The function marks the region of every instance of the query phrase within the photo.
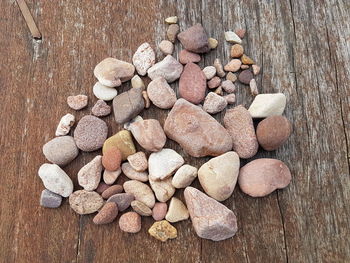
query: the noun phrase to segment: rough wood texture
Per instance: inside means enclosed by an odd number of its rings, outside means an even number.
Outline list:
[[[0,262],[350,262],[350,178],[349,174],[350,124],[350,2],[345,0],[235,1],[224,0],[194,1],[128,1],[28,0],[27,3],[43,35],[42,41],[33,40],[17,5],[14,0],[2,0],[0,6],[2,11],[0,33],[0,56],[1,134],[0,234],[1,238]],[[223,203],[237,213],[239,230],[235,237],[219,243],[199,239],[195,234],[189,221],[175,224],[178,230],[179,238],[162,244],[146,234],[152,222],[151,218],[143,218],[141,234],[131,235],[121,232],[116,223],[105,226],[93,226],[92,216],[78,216],[70,208],[66,200],[60,209],[43,209],[38,202],[43,186],[37,175],[37,169],[45,160],[41,152],[42,145],[52,137],[61,116],[71,111],[65,103],[67,96],[83,93],[90,96],[89,109],[75,113],[77,119],[88,113],[96,100],[91,92],[95,81],[92,72],[95,65],[107,55],[130,61],[132,54],[141,43],[147,41],[154,47],[165,37],[166,27],[164,18],[177,14],[182,29],[198,22],[202,22],[209,34],[219,40],[219,46],[201,61],[200,66],[211,64],[217,56],[225,62],[229,59],[229,44],[224,42],[223,31],[244,28],[248,31],[244,44],[247,53],[262,66],[262,74],[257,77],[260,92],[283,92],[289,98],[285,114],[293,123],[294,132],[286,144],[276,152],[267,153],[260,150],[256,158],[266,156],[281,159],[291,168],[293,178],[290,186],[267,197],[255,199],[248,197],[236,187],[233,197]],[[65,169],[77,185],[76,174],[79,169],[97,153],[87,153],[81,155]],[[238,104],[249,106],[252,99],[247,88],[240,86],[237,93]],[[141,114],[147,118],[157,116],[163,125],[167,112],[152,107]],[[106,119],[112,134],[120,129],[109,115]],[[205,160],[185,157],[186,161],[199,167]],[[168,146],[181,150],[174,142],[168,142]],[[177,43],[176,54],[181,48]],[[128,83],[121,90],[130,88]]]

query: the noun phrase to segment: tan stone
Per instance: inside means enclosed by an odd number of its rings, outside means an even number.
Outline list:
[[[185,205],[182,201],[175,197],[173,197],[170,202],[169,208],[165,217],[166,220],[172,223],[178,222],[180,221],[187,220],[189,217],[189,213]]]
[[[123,130],[110,137],[104,142],[102,151],[103,153],[108,149],[112,147],[116,147],[121,151],[122,155],[122,160],[126,160],[128,156],[134,154],[136,151],[136,149],[132,139],[131,132],[126,130]]]
[[[171,225],[168,221],[164,220],[160,221],[158,221],[154,223],[148,231],[150,235],[159,240],[163,242],[167,241],[169,239],[173,239],[177,237],[177,232],[176,228]]]

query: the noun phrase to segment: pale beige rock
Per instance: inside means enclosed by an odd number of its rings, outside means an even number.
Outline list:
[[[78,155],[79,151],[73,138],[74,137],[68,136],[60,136],[52,139],[43,145],[43,148],[42,148],[45,158],[51,162],[60,166],[64,166],[68,164],[75,159]]]
[[[242,42],[241,38],[234,32],[232,31],[228,31],[226,32],[225,33],[225,37],[226,41],[230,43],[234,43],[241,44]]]
[[[80,169],[77,176],[79,185],[83,187],[86,191],[91,191],[95,190],[98,186],[100,182],[102,169],[103,169],[102,162],[102,156],[99,155],[95,157],[95,158]]]
[[[200,167],[198,171],[198,178],[201,185],[206,193],[213,198],[219,201],[223,201],[230,197],[232,194],[236,184],[239,172],[240,164],[239,157],[236,152],[231,151],[211,159]]]
[[[135,122],[140,121],[144,120],[143,119],[141,116],[137,115],[137,116],[128,122],[126,122],[123,126],[124,129],[130,131],[130,125]]]
[[[231,80],[226,80],[221,83],[222,88],[226,91],[224,92],[230,93],[234,93],[236,90],[236,86],[234,84]]]
[[[173,197],[170,202],[169,208],[165,217],[166,220],[172,223],[178,222],[180,221],[187,220],[189,217],[189,213],[185,205],[182,201],[175,197]]]
[[[131,206],[135,212],[142,216],[150,216],[152,215],[152,211],[148,206],[141,202],[137,200],[135,200],[131,202]]]
[[[223,66],[219,58],[216,58],[214,61],[213,65],[216,69],[216,74],[220,77],[224,77],[226,73],[225,72],[223,68]]]
[[[227,105],[227,103],[226,99],[219,95],[213,92],[210,92],[206,97],[203,105],[203,109],[207,112],[211,114],[215,114],[225,109]]]
[[[228,72],[226,76],[226,80],[229,80],[233,82],[233,83],[237,80],[237,76],[233,73],[232,72]]]
[[[67,135],[69,132],[72,126],[74,125],[75,121],[75,117],[71,114],[67,113],[69,114],[64,115],[61,119],[57,127],[55,134],[56,136],[60,136]]]
[[[74,96],[71,96],[67,97],[67,103],[69,107],[75,110],[79,110],[85,108],[87,106],[88,102],[88,96],[84,95],[78,95]]]
[[[227,71],[232,72],[236,72],[240,69],[242,62],[238,59],[232,59],[229,63],[224,66],[224,70]]]
[[[226,100],[229,105],[230,103],[230,105],[235,103],[236,102],[236,98],[235,94],[231,93],[233,94],[229,94],[223,97],[226,99]]]
[[[167,17],[165,20],[166,23],[169,24],[176,24],[178,20],[178,17],[176,16],[170,16],[172,17]]]
[[[150,179],[155,180],[162,180],[170,176],[180,167],[184,164],[184,160],[182,156],[172,149],[165,148],[161,150],[161,151],[153,153],[149,156],[148,165],[149,169],[149,173]]]
[[[174,50],[174,46],[172,42],[168,40],[162,40],[158,46],[160,50],[163,54],[168,55],[172,54]]]
[[[209,80],[213,78],[216,74],[216,68],[213,66],[208,66],[206,67],[202,70],[204,74],[205,75],[207,80]]]
[[[255,79],[252,79],[249,84],[250,88],[250,91],[253,96],[255,96],[259,94],[256,81]]]
[[[150,100],[148,96],[147,91],[142,91],[142,95],[144,100],[145,107],[147,110],[150,106]]]
[[[197,176],[198,169],[197,168],[187,164],[185,164],[179,168],[173,177],[172,181],[172,185],[176,188],[184,188],[190,185]]]
[[[133,169],[129,163],[127,162],[126,162],[122,164],[121,168],[125,176],[126,176],[130,179],[135,180],[142,182],[147,182],[148,180],[148,173],[146,172],[139,172]]]
[[[183,68],[182,64],[177,61],[173,56],[169,55],[167,55],[163,60],[155,64],[151,67],[149,68],[147,72],[149,77],[153,80],[158,77],[162,77],[165,78],[168,83],[169,83],[173,82],[179,78],[182,72]]]
[[[177,232],[176,228],[171,225],[168,221],[164,220],[160,221],[158,221],[154,223],[148,231],[149,234],[155,238],[163,242],[167,241],[169,239],[173,239],[177,237]]]
[[[153,207],[155,203],[155,197],[151,188],[147,185],[143,183],[136,180],[132,180],[125,182],[123,185],[124,191],[127,193],[133,194],[135,198],[135,200],[142,202],[148,206],[148,207],[153,208]]]
[[[221,86],[219,86],[219,87],[215,89],[214,93],[221,96],[223,95],[223,90]]]
[[[174,91],[163,77],[158,77],[153,80],[148,84],[147,89],[147,93],[149,98],[156,107],[163,109],[168,109],[172,107],[175,103],[177,98],[176,97],[175,91]]]
[[[71,208],[77,213],[81,215],[90,214],[96,212],[103,206],[104,202],[102,197],[97,193],[93,191],[79,190],[74,192],[69,196],[69,203]]]
[[[158,201],[162,202],[166,202],[173,196],[175,192],[175,188],[173,187],[171,182],[172,180],[171,176],[170,178],[165,179],[160,181],[155,181],[150,178],[149,180],[150,184],[151,187],[154,192],[156,197]]]
[[[284,94],[280,93],[277,93],[273,94],[260,94],[256,96],[254,100],[250,106],[248,110],[252,117],[255,118],[265,118],[269,116],[278,115],[282,115],[286,105],[286,97]]]
[[[120,167],[118,170],[114,171],[112,171],[104,170],[103,175],[103,180],[106,184],[110,185],[114,183],[118,178],[120,175],[122,171]]]
[[[145,85],[142,79],[137,75],[135,75],[131,80],[132,89],[133,88],[139,88],[143,90],[145,89]]]
[[[155,54],[152,48],[149,44],[150,43],[142,43],[138,48],[134,54],[132,60],[135,67],[139,75],[144,76],[146,75],[148,69],[154,65],[155,63]]]
[[[172,42],[173,43],[175,43],[177,36],[180,31],[180,29],[179,25],[175,24],[171,24],[168,28],[166,33],[168,40]]]
[[[218,41],[216,39],[212,38],[208,38],[208,42],[210,49],[215,49],[218,45]]]
[[[108,101],[112,100],[113,99],[118,95],[118,91],[115,88],[106,86],[97,81],[93,87],[93,92],[96,97],[101,100]]]
[[[258,75],[260,72],[260,67],[258,65],[254,64],[252,66],[253,73],[254,75]]]
[[[147,158],[144,152],[138,152],[134,154],[129,156],[128,157],[127,159],[131,167],[135,170],[139,172],[143,172],[147,170],[148,168],[148,163]]]

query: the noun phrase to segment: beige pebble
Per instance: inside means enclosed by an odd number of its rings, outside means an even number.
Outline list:
[[[69,107],[75,110],[80,110],[86,107],[88,103],[88,96],[84,95],[77,95],[75,96],[71,96],[67,97],[67,103]]]
[[[110,185],[114,183],[120,175],[122,170],[120,169],[122,168],[117,169],[119,170],[113,171],[104,170],[103,175],[103,180],[106,184]]]
[[[260,67],[258,65],[254,64],[252,66],[253,73],[254,75],[258,75],[260,72]]]
[[[172,185],[176,188],[184,188],[190,185],[197,176],[198,169],[196,167],[186,164],[179,168],[173,177],[172,181]]]
[[[256,96],[254,100],[250,106],[248,110],[252,117],[255,118],[265,118],[269,116],[276,115],[282,115],[286,105],[286,96],[282,93],[275,93],[273,94],[260,94]]]
[[[234,58],[238,58],[242,56],[244,52],[243,46],[239,44],[236,44],[232,46],[231,49],[231,57]]]
[[[52,139],[46,143],[44,145],[42,149],[43,153],[47,160],[51,162],[60,166],[64,166],[68,164],[72,161],[78,156],[79,152],[79,151],[72,136],[60,136]]]
[[[229,63],[224,66],[224,69],[225,71],[236,72],[239,70],[242,63],[241,62],[239,59],[232,59]]]
[[[146,91],[142,91],[142,95],[144,99],[145,103],[145,107],[147,110],[150,106],[150,100]]]
[[[141,216],[135,212],[128,212],[120,216],[119,222],[119,226],[122,231],[129,233],[136,233],[140,231],[141,229]]]
[[[145,89],[145,85],[143,81],[140,77],[141,76],[135,75],[131,80],[132,89],[133,88],[139,88],[143,90]]]
[[[210,92],[206,97],[203,105],[203,109],[207,112],[211,114],[215,114],[224,110],[227,105],[227,101],[221,96],[220,96],[213,92]]]
[[[241,67],[242,70],[249,69],[249,65],[246,65],[242,64]]]
[[[233,82],[233,83],[237,80],[237,76],[233,73],[232,72],[228,72],[226,76],[226,80],[229,80]]]
[[[97,211],[102,207],[104,203],[103,199],[97,192],[91,191],[81,190],[80,190],[73,192],[69,197],[69,203],[71,208],[77,213],[81,215],[93,213]]]
[[[167,241],[169,239],[173,239],[177,237],[177,232],[176,228],[171,225],[168,221],[164,220],[160,221],[158,221],[154,223],[148,231],[149,234],[155,238],[163,242]]]
[[[173,197],[170,202],[169,208],[165,217],[166,220],[172,223],[178,222],[180,221],[187,220],[189,217],[189,213],[186,207],[182,201],[175,197]]]
[[[134,154],[129,156],[128,157],[127,159],[131,167],[135,170],[139,172],[143,172],[147,170],[148,168],[148,163],[146,155],[144,152],[138,152]]]
[[[211,89],[218,88],[216,87],[220,86],[221,82],[221,79],[217,76],[213,77],[211,80],[210,79],[207,83],[208,88]]]
[[[146,75],[148,69],[154,65],[155,63],[155,54],[152,48],[149,44],[149,43],[144,42],[146,43],[141,44],[136,51],[133,56],[132,60],[135,67],[139,75],[144,76]]]
[[[167,40],[162,40],[158,46],[161,52],[166,55],[171,55],[173,53],[174,47],[173,43],[171,41]]]
[[[162,77],[166,79],[168,83],[174,82],[175,80],[179,79],[181,74],[183,70],[183,67],[181,63],[171,55],[167,55],[164,59],[158,62],[148,69],[147,74],[148,72],[148,77],[152,80],[153,80],[158,77]]]
[[[179,25],[175,24],[170,24],[168,28],[166,33],[168,40],[172,42],[173,43],[175,43],[177,36],[180,31],[180,29]]]
[[[99,155],[92,160],[80,169],[77,176],[79,185],[83,187],[86,191],[91,191],[95,190],[98,186],[100,182],[102,169],[103,169],[102,164],[102,157],[103,156]]]
[[[231,80],[226,80],[221,83],[222,88],[226,91],[224,92],[230,93],[234,93],[236,91],[236,87]]]
[[[135,180],[142,182],[147,182],[148,180],[148,173],[146,172],[139,172],[133,169],[129,163],[128,162],[124,162],[121,167],[124,174],[126,176],[130,179]]]
[[[156,202],[155,205],[152,210],[152,216],[155,221],[159,221],[164,219],[167,212],[167,204],[165,203],[160,202]]]
[[[219,58],[216,58],[214,61],[213,65],[216,69],[216,74],[220,77],[224,77],[226,73],[225,72],[223,68],[223,66]]]
[[[233,94],[229,94],[223,97],[226,99],[226,100],[229,105],[230,103],[230,105],[235,103],[236,102],[236,98],[235,94],[231,93]]]
[[[216,68],[213,66],[208,66],[206,67],[202,70],[207,80],[209,80],[213,78],[216,74]]]
[[[234,43],[241,44],[242,42],[241,38],[234,32],[230,31],[226,31],[228,32],[225,32],[225,37],[226,41],[230,43]]]
[[[212,38],[208,38],[208,41],[210,49],[215,49],[218,45],[218,41],[216,39]]]
[[[151,179],[149,180],[152,190],[153,190],[158,201],[162,202],[166,202],[174,195],[175,191],[175,189],[172,184],[172,179],[171,177],[160,181],[155,181]]]
[[[253,96],[255,96],[259,94],[256,81],[255,79],[252,79],[249,84],[250,88],[250,91]]]
[[[67,113],[69,114],[64,115],[61,119],[57,127],[55,134],[57,136],[61,136],[65,135],[69,133],[70,129],[74,124],[75,120],[75,117],[71,114]]]
[[[141,202],[137,200],[135,200],[131,202],[131,206],[135,212],[142,216],[150,216],[152,215],[152,211],[148,206]]]
[[[223,95],[223,90],[221,86],[219,86],[219,87],[215,89],[214,93],[215,93],[221,96]]]
[[[166,23],[169,24],[176,24],[178,20],[178,17],[176,16],[170,16],[172,17],[167,17],[165,20]]]
[[[163,109],[167,109],[172,108],[176,101],[177,100],[175,92],[163,77],[158,77],[153,80],[148,84],[147,89],[147,94],[152,103],[159,108]]]
[[[143,183],[136,180],[132,180],[125,182],[123,186],[125,192],[128,193],[133,194],[136,200],[140,201],[147,205],[148,207],[153,208],[153,207],[155,203],[155,198],[152,189],[147,185]]]

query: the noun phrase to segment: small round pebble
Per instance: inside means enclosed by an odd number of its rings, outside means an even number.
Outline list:
[[[221,79],[218,77],[216,76],[214,77],[210,80],[207,82],[207,85],[209,89],[213,89],[219,87],[221,83]]]
[[[137,200],[135,200],[131,202],[131,206],[135,212],[142,216],[150,216],[152,215],[152,211],[148,206],[141,202]]]
[[[228,80],[224,80],[221,84],[221,85],[225,92],[230,93],[234,93],[236,91],[236,87],[232,81]]]
[[[167,212],[167,203],[157,202],[153,208],[152,211],[152,216],[155,221],[159,221],[164,219]]]
[[[60,166],[64,166],[66,165],[76,158],[79,152],[79,151],[73,137],[69,136],[61,136],[53,139],[47,142],[43,147],[43,154],[45,155],[46,159],[53,163],[58,165]]]
[[[170,16],[172,17],[167,17],[165,20],[166,23],[169,24],[176,24],[178,20],[178,17],[176,16]]]
[[[119,226],[122,231],[130,233],[136,233],[140,231],[141,229],[141,216],[135,212],[128,212],[120,216],[119,222]]]
[[[119,170],[113,171],[104,170],[103,175],[103,181],[108,185],[110,185],[114,183],[120,175],[121,173],[121,168],[117,169]]]
[[[93,86],[93,92],[95,96],[99,99],[106,101],[114,100],[112,99],[118,95],[117,89],[109,87],[103,85],[99,82],[95,82],[97,83]]]
[[[201,59],[200,55],[183,49],[183,50],[180,51],[179,56],[179,62],[182,64],[186,64],[191,62],[194,63],[198,63]]]
[[[226,76],[226,80],[229,80],[233,82],[233,83],[237,80],[237,76],[233,73],[232,72],[228,72]]]
[[[41,206],[48,208],[57,208],[61,205],[62,201],[62,196],[61,196],[46,189],[44,189],[41,194],[40,203]]]
[[[98,213],[93,219],[93,223],[99,225],[103,224],[107,224],[113,222],[116,217],[117,217],[118,213],[118,208],[116,204],[112,202],[108,202],[110,203],[106,203]]]
[[[167,40],[164,40],[160,42],[159,46],[158,46],[162,53],[166,55],[169,55],[173,53],[174,47],[173,43],[171,41]]]
[[[152,102],[153,104],[159,108],[164,109],[168,109],[172,107],[175,103],[177,99],[176,97],[176,93],[175,92],[163,77],[157,77],[148,84],[147,89],[147,93],[148,97]]]
[[[67,103],[69,107],[75,110],[80,110],[87,106],[88,102],[88,96],[84,95],[77,95],[75,96],[69,96],[67,99]]]
[[[235,103],[236,99],[236,98],[235,94],[231,93],[233,94],[229,94],[223,97],[226,99],[226,100],[229,105],[230,103],[230,105]]]
[[[209,80],[213,78],[216,74],[216,68],[213,66],[208,66],[206,67],[202,70],[207,80]]]
[[[109,198],[108,198],[107,202],[113,202],[117,204],[118,208],[119,211],[123,211],[127,209],[130,205],[133,200],[135,200],[135,198],[133,194],[127,193],[120,193],[114,195]]]
[[[260,72],[260,67],[257,65],[253,64],[252,67],[253,73],[254,75],[258,75]]]
[[[180,31],[180,29],[179,25],[175,24],[170,24],[168,28],[166,33],[168,40],[172,42],[173,43],[175,43],[177,36]]]
[[[238,58],[242,56],[244,52],[243,46],[239,44],[234,44],[231,48],[231,57],[236,58]]]
[[[208,38],[208,42],[210,49],[215,49],[218,45],[218,41],[216,39],[212,38]]]
[[[122,185],[113,185],[107,188],[107,189],[103,191],[102,196],[102,198],[107,199],[111,197],[111,196],[122,192],[123,190],[123,189]]]
[[[210,92],[206,97],[203,106],[203,110],[211,114],[215,114],[222,111],[227,106],[227,102],[226,99],[221,96],[218,95],[213,92]]]
[[[92,114],[98,117],[101,117],[109,115],[111,112],[111,107],[103,100],[98,100],[94,106],[93,106],[92,110]]]
[[[139,172],[142,172],[148,169],[148,163],[147,158],[144,152],[138,152],[134,154],[129,156],[128,157],[127,159],[131,167],[135,170]]]
[[[238,79],[239,81],[244,84],[249,85],[250,82],[253,78],[254,77],[251,71],[249,70],[244,70],[239,74]]]
[[[83,151],[89,152],[94,151],[102,147],[107,138],[108,128],[106,123],[102,120],[94,116],[90,115],[86,115],[79,121],[76,128],[74,132],[74,139],[76,143],[77,147]]]
[[[122,156],[120,150],[116,147],[110,147],[110,148],[106,150],[103,154],[102,161],[102,163],[105,169],[111,171],[115,171],[119,169],[120,168]]]
[[[197,176],[198,170],[196,167],[186,164],[179,168],[175,174],[172,179],[172,185],[176,188],[184,188],[190,185]]]
[[[224,70],[226,71],[233,72],[237,72],[239,70],[242,63],[241,60],[237,59],[232,59],[229,63],[224,66]]]
[[[81,190],[80,190],[73,192],[69,197],[69,203],[72,209],[77,213],[82,215],[85,214],[90,214],[95,212],[99,210],[103,205],[103,199],[97,192],[91,191]]]

